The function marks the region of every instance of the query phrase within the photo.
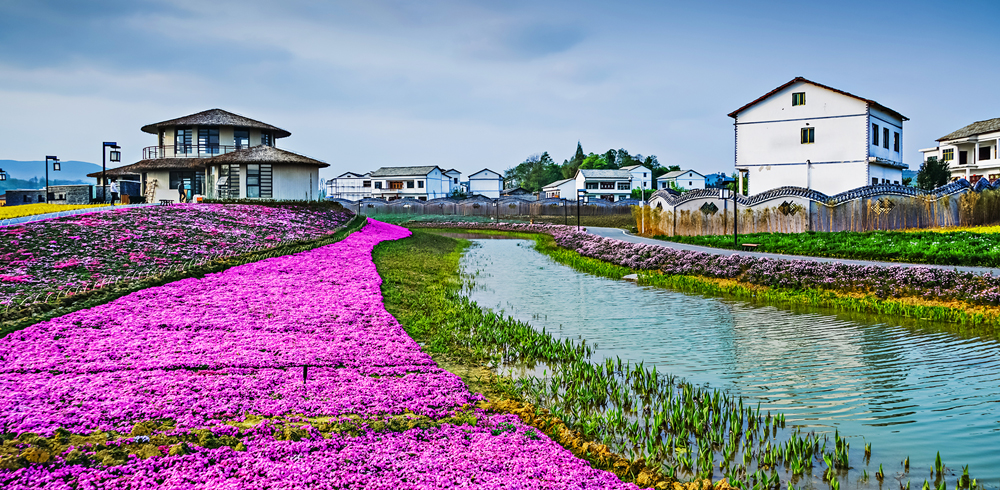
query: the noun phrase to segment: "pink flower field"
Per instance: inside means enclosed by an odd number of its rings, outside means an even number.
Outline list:
[[[18,437],[20,456],[0,456],[0,487],[7,489],[204,488],[370,488],[374,489],[499,488],[635,488],[610,473],[598,470],[511,415],[491,415],[471,407],[484,397],[468,390],[460,378],[440,368],[383,308],[379,277],[370,256],[378,242],[408,237],[407,229],[371,220],[364,229],[333,245],[236,267],[198,279],[188,279],[130,294],[106,304],[53,319],[0,338],[0,442]],[[66,448],[61,453],[27,459],[39,442],[31,434],[54,438],[107,433],[108,441]],[[153,447],[149,437],[186,435],[227,442]],[[116,461],[95,457],[99,452],[145,445],[149,449]],[[386,430],[377,424],[392,417],[425,422],[420,427]],[[349,420],[361,430],[340,432],[318,427]],[[141,435],[137,424],[155,423],[161,428]],[[296,437],[281,436],[294,429]]]
[[[353,217],[349,211],[312,209],[303,207],[274,207],[251,205],[192,204],[192,205],[155,206],[104,211],[0,228],[0,305],[6,305],[17,297],[53,293],[70,293],[81,288],[109,282],[138,274],[149,274],[216,257],[237,255],[252,249],[272,247],[292,241],[314,239],[333,233]]]

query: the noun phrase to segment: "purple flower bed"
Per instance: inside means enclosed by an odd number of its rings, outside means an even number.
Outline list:
[[[869,293],[881,298],[911,296],[933,299],[962,301],[974,304],[1000,305],[1000,277],[957,272],[934,268],[889,266],[866,266],[798,260],[785,260],[736,255],[717,255],[700,252],[679,250],[664,246],[632,243],[579,232],[575,228],[561,225],[502,223],[457,223],[434,223],[427,226],[470,229],[486,229],[551,235],[559,246],[575,251],[584,256],[639,270],[660,270],[667,274],[696,275],[717,278],[736,279],[751,284],[796,289],[808,289],[812,288]]]
[[[328,439],[313,430],[308,438],[295,442],[274,440],[266,423],[244,440],[248,451],[238,452],[227,446],[215,449],[195,448],[192,454],[133,460],[124,465],[107,467],[63,466],[25,468],[7,473],[0,471],[0,487],[11,490],[43,488],[58,489],[115,489],[120,488],[237,489],[304,488],[333,489],[428,489],[469,488],[492,489],[636,489],[636,485],[621,483],[614,474],[594,469],[551,440],[522,425],[515,416],[496,416],[480,426],[443,425],[439,428],[410,430],[400,433],[367,433],[359,437],[335,434]]]
[[[42,322],[0,339],[0,434],[36,433],[49,438],[63,430],[78,434],[109,430],[127,435],[138,422],[172,420],[172,435],[200,429],[240,437],[244,452],[228,446],[211,448],[193,445],[185,453],[167,455],[169,447],[146,459],[132,456],[122,464],[83,464],[70,461],[71,450],[17,469],[0,469],[0,488],[299,488],[445,488],[475,486],[479,488],[637,488],[606,472],[598,471],[513,416],[492,416],[475,409],[476,425],[452,425],[383,433],[366,426],[362,434],[324,433],[306,427],[309,436],[296,441],[276,438],[275,427],[288,423],[269,418],[243,431],[229,424],[268,416],[301,422],[310,417],[355,417],[375,421],[391,416],[424,417],[438,421],[469,410],[483,396],[469,391],[459,378],[437,367],[383,307],[378,275],[370,255],[376,243],[409,236],[407,229],[374,221],[341,242],[289,256],[273,258],[127,295],[107,304]],[[125,437],[109,444],[129,444],[139,438]]]
[[[33,295],[52,292],[67,292],[98,283],[104,283],[143,272],[149,273],[219,256],[235,255],[254,248],[272,247],[285,242],[317,238],[332,233],[352,218],[350,211],[314,210],[304,208],[233,205],[201,204],[133,208],[99,212],[0,228],[0,305],[7,304],[16,295]]]

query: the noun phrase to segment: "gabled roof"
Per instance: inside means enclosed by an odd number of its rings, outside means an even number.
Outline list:
[[[454,173],[461,175],[461,172],[455,169],[449,169],[449,170],[442,172],[447,175]]]
[[[341,175],[336,177],[336,179],[347,178],[362,178],[366,176],[370,176],[370,173],[363,174],[359,174],[352,172],[345,172],[345,173]]]
[[[627,170],[617,169],[580,169],[577,171],[587,178],[603,178],[628,179],[632,177],[631,173]]]
[[[860,97],[850,93],[808,80],[802,77],[797,77],[782,85],[753,101],[728,114],[729,117],[736,118],[739,113],[760,102],[767,99],[773,95],[790,86],[798,82],[806,83],[866,102],[868,105],[873,106],[889,113],[905,121],[910,120],[898,112],[887,107],[873,100]]]
[[[987,120],[975,122],[936,140],[939,141],[958,139],[991,132],[1000,131],[1000,118],[996,118]]]
[[[695,171],[691,170],[682,170],[680,171],[672,171],[665,174],[660,177],[665,178],[675,178],[687,173],[691,172],[701,177],[705,177],[703,175]]]
[[[146,159],[135,163],[114,168],[108,168],[106,172],[108,177],[118,177],[124,175],[133,175],[152,170],[200,170],[205,159],[195,158],[160,158],[156,159]],[[98,178],[103,174],[100,170],[86,175],[89,177]]]
[[[507,195],[515,193],[527,194],[531,194],[531,192],[521,187],[514,187],[516,188],[511,188],[505,189],[501,191],[501,195]]]
[[[469,176],[470,179],[475,176],[485,172],[491,172],[497,175],[503,177],[501,176],[503,175],[498,172],[493,171],[487,168],[486,168],[474,173]],[[477,179],[475,180],[479,180],[481,179]]]
[[[630,171],[640,167],[644,168],[648,168],[643,165],[638,164],[619,168],[622,170],[628,170]]]
[[[409,167],[382,167],[371,173],[371,177],[391,177],[414,176],[424,176],[430,173],[435,169],[441,170],[436,166],[411,166]]]
[[[576,179],[571,178],[569,179],[565,179],[556,181],[546,185],[542,187],[544,188],[551,188],[560,186],[568,182],[574,181]]]
[[[274,138],[280,138],[289,137],[291,133],[275,126],[220,109],[212,109],[178,118],[142,126],[141,131],[152,134],[158,134],[159,127],[170,126],[229,126],[244,127],[274,131]]]
[[[208,159],[199,159],[202,166],[238,163],[242,164],[251,163],[286,165],[307,165],[322,168],[329,167],[327,163],[289,151],[266,145],[260,145],[222,154]]]

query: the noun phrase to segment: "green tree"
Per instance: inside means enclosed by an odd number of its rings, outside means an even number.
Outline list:
[[[652,195],[655,189],[632,189],[630,198],[635,199],[648,200]]]
[[[581,143],[578,140],[578,145],[574,157],[570,160],[564,160],[561,169],[562,178],[565,179],[574,177],[577,171],[583,163],[586,158],[586,155],[583,151]]]
[[[584,160],[580,167],[582,169],[602,169],[615,168],[610,166],[606,158],[606,155],[599,155],[591,153]]]
[[[543,186],[560,179],[561,174],[559,166],[554,162],[548,153],[544,152],[540,155],[529,156],[525,161],[516,166],[505,171],[504,176],[504,184],[505,188],[521,187],[532,192],[539,192]]]
[[[918,188],[929,191],[946,184],[950,178],[949,165],[947,161],[939,161],[936,156],[927,159],[921,166],[916,178]]]

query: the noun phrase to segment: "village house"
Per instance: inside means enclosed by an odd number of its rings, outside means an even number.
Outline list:
[[[574,180],[576,189],[585,190],[589,199],[597,198],[613,202],[630,198],[631,194],[633,174],[629,171],[621,169],[578,169]],[[575,189],[573,196],[564,196],[564,198],[576,200]]]
[[[654,189],[654,181],[651,170],[644,166],[640,165],[633,165],[629,166],[621,167],[621,170],[626,170],[630,172],[632,176],[632,189]]]
[[[542,195],[546,198],[576,199],[576,178],[569,178],[556,181],[549,184],[542,188]]]
[[[693,170],[682,170],[678,171],[672,171],[660,176],[657,180],[661,189],[668,189],[672,188],[670,184],[673,183],[676,188],[685,190],[702,189],[706,188],[706,181],[705,176]]]
[[[203,112],[144,126],[140,130],[157,136],[157,145],[144,148],[142,161],[107,170],[108,181],[138,174],[142,187],[141,192],[151,201],[179,201],[181,189],[185,189],[189,199],[238,199],[318,200],[319,168],[328,167],[326,163],[275,147],[277,139],[291,136],[290,132],[262,122],[219,109],[212,109]],[[102,172],[87,174],[98,179],[98,185],[102,185]]]
[[[455,169],[451,169],[444,172],[445,177],[448,179],[449,187],[449,196],[454,194],[457,192],[465,192],[461,184],[461,172]]]
[[[382,167],[370,173],[373,185],[371,197],[392,200],[403,198],[413,198],[423,201],[449,196],[451,188],[450,179],[445,175],[445,171],[436,166],[413,166],[411,167]]]
[[[908,119],[896,111],[873,101],[799,77],[784,84],[729,114],[735,120],[736,169],[749,173],[750,192],[755,195],[777,187],[792,186],[811,189],[830,195],[865,186],[883,183],[901,183],[904,165],[902,155],[903,122]]]
[[[470,196],[478,195],[493,199],[498,199],[503,188],[503,179],[502,175],[494,171],[488,169],[484,169],[470,175],[468,192]]]
[[[372,180],[371,173],[359,174],[352,172],[347,172],[326,182],[326,194],[327,198],[348,200],[355,201],[372,196]]]
[[[986,178],[992,181],[1000,179],[1000,155],[997,150],[1000,145],[1000,118],[975,122],[953,132],[938,139],[939,145],[933,148],[921,149],[924,161],[935,156],[939,161],[948,162],[952,179],[963,178],[973,183],[980,178]]]

